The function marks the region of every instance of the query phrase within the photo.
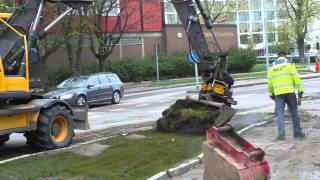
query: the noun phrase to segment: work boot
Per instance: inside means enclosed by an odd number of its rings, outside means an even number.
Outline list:
[[[278,141],[282,141],[285,140],[285,137],[283,136],[279,136],[275,139]]]
[[[294,138],[301,138],[301,139],[306,137],[305,133],[301,132],[302,133],[294,134]]]

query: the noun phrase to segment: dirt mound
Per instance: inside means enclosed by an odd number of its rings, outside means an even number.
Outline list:
[[[200,135],[205,134],[209,126],[220,126],[225,124],[230,121],[232,117],[235,113],[235,110],[217,103],[216,104],[197,101],[187,97],[186,99],[182,99],[178,100],[161,114],[164,116],[157,121],[157,130],[163,132],[175,132],[179,134],[191,134]],[[218,106],[221,105],[221,107]]]

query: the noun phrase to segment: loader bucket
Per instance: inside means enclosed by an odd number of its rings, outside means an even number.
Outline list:
[[[207,136],[207,142],[203,143],[204,160],[205,164],[204,180],[248,180],[266,180],[270,179],[270,169],[267,161],[264,159],[265,153],[262,149],[256,148],[248,142],[243,139],[237,134],[235,132],[231,125],[227,125],[219,128],[213,127],[209,129]]]
[[[86,106],[72,106],[73,115],[74,125],[75,129],[86,130],[90,129],[90,126],[88,120],[88,107]]]

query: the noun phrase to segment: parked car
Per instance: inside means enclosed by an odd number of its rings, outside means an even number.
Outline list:
[[[86,76],[82,76],[70,78],[64,81],[57,86],[57,90],[44,94],[44,98],[50,98],[61,99],[66,101],[72,105],[89,105],[100,104],[110,102],[114,104],[120,103],[121,99],[124,95],[124,91],[123,84],[120,79],[116,74],[112,73],[99,73]]]

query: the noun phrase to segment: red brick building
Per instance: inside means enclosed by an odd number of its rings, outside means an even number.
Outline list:
[[[178,51],[188,51],[188,45],[186,35],[184,29],[181,25],[172,5],[166,1],[154,0],[126,0],[130,3],[125,4],[129,8],[134,7],[135,11],[133,11],[128,20],[128,25],[131,26],[122,38],[119,44],[118,43],[109,59],[115,60],[127,57],[133,57],[138,58],[152,56],[154,53],[154,46],[158,44],[160,45],[161,53],[172,53]],[[222,47],[226,48],[238,45],[237,38],[237,26],[232,24],[224,24],[222,25],[216,25],[215,30]],[[95,57],[91,54],[88,39],[84,45],[84,47],[82,58],[91,62],[95,61]],[[65,48],[61,47],[51,58],[50,62],[56,62],[58,56],[59,62],[67,57]],[[109,22],[111,27],[115,22],[116,17],[110,16],[102,19],[103,23]]]

